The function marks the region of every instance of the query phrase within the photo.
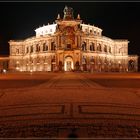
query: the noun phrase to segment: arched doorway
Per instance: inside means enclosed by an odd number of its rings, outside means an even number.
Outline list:
[[[67,56],[65,59],[64,66],[64,70],[67,71],[72,71],[74,68],[73,64],[73,60],[71,56]]]
[[[128,70],[130,71],[134,71],[135,69],[135,61],[131,59],[130,61],[129,59],[128,66]]]

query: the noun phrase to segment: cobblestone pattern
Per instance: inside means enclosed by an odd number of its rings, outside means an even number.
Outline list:
[[[19,138],[34,137],[40,137],[53,138],[58,136],[58,129],[52,126],[44,125],[40,126],[42,125],[29,125],[31,126],[18,127],[4,126],[0,126],[0,137],[3,138],[16,138],[14,137]]]
[[[79,130],[84,128],[86,131],[85,133],[87,134],[88,138],[140,138],[140,127],[132,126],[115,125],[107,124],[109,125],[97,124],[84,125],[76,124],[70,124],[72,125],[64,124],[54,124],[48,125],[43,124],[45,125],[31,125],[22,127],[18,127],[8,126],[6,125],[0,126],[0,138],[19,138],[34,137],[38,137],[53,138],[57,138],[59,135],[60,131],[62,128],[67,130],[68,131],[67,134],[71,133],[71,131],[69,130],[75,129],[79,129]],[[80,138],[80,133],[77,133],[75,130],[75,134]],[[61,136],[63,135],[62,133]]]
[[[139,130],[140,128],[133,126],[126,126],[120,125],[116,126],[108,125],[109,126],[103,125],[91,125],[93,126],[89,126],[87,129],[88,136],[91,138],[93,137],[96,138],[140,138],[140,132]]]

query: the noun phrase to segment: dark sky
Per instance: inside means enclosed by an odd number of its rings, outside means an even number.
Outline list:
[[[45,25],[49,23],[53,23],[56,18],[59,12],[62,18],[63,14],[63,10],[65,5],[73,7],[75,18],[79,12],[84,23],[89,23],[99,27],[103,30],[103,35],[115,39],[127,39],[130,41],[129,46],[129,54],[136,54],[140,55],[140,2],[103,2],[51,2],[0,2],[0,54],[8,54],[9,50],[8,41],[16,39],[24,39],[35,35],[34,30],[40,26]]]

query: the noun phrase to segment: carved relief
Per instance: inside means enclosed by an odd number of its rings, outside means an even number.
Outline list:
[[[63,32],[62,35],[62,43],[65,44],[74,44],[75,42],[75,38],[74,29],[73,28],[68,26],[69,27],[65,27]]]

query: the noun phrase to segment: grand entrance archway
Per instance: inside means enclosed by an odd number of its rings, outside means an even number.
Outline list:
[[[64,66],[64,70],[67,71],[72,71],[74,69],[73,60],[71,56],[69,56],[65,58]]]

